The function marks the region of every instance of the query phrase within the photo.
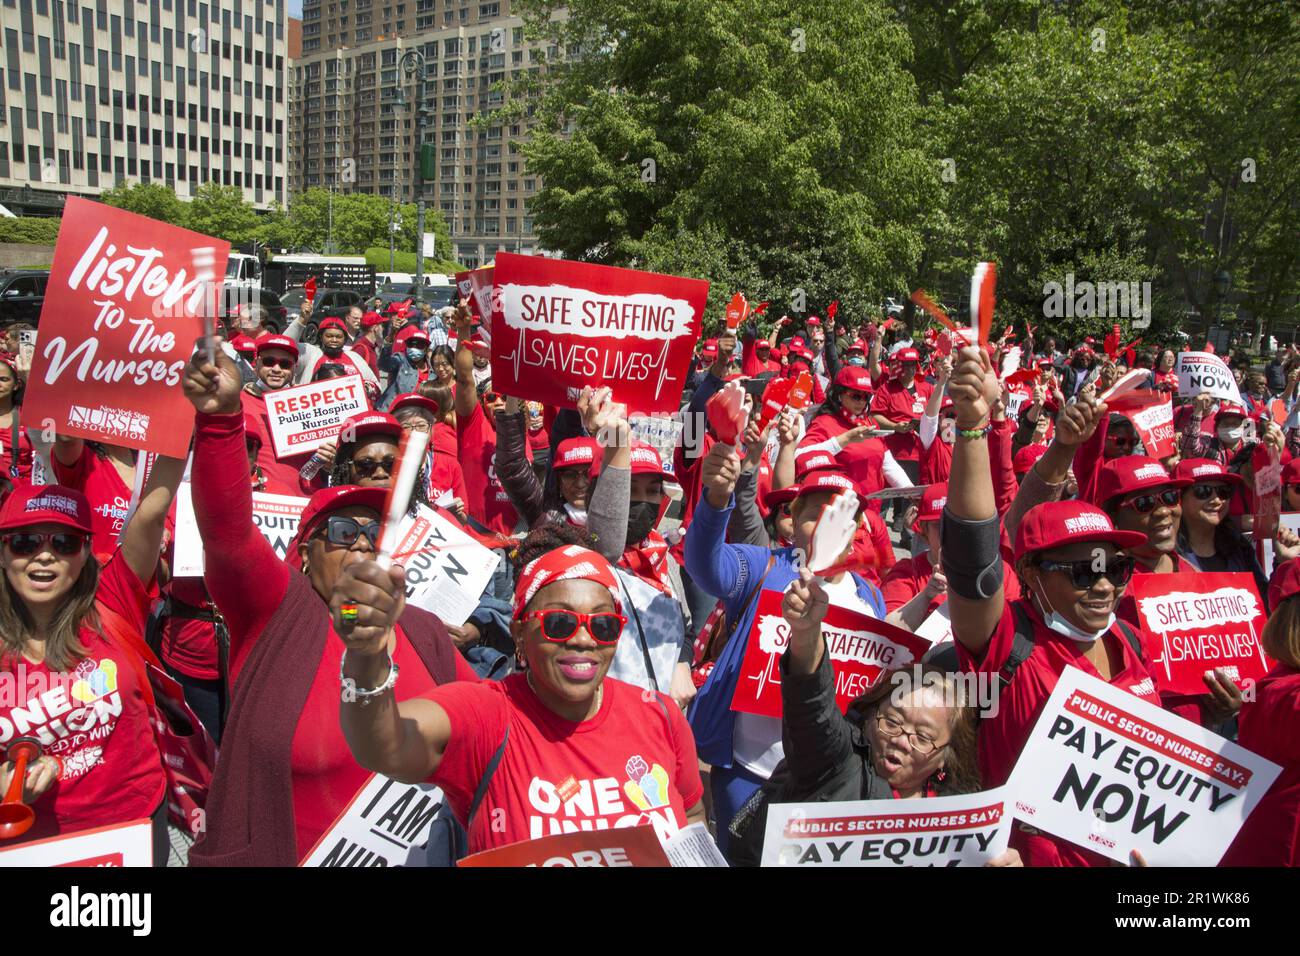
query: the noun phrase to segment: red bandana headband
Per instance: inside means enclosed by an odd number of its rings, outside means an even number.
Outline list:
[[[533,560],[522,570],[516,583],[514,605],[514,617],[518,618],[538,592],[544,587],[557,581],[583,579],[596,582],[610,591],[617,613],[622,613],[619,584],[612,566],[603,556],[579,545],[569,545],[549,552]]]

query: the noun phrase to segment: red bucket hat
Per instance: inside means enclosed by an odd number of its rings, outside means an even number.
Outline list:
[[[1171,487],[1183,488],[1192,482],[1188,479],[1174,478],[1158,460],[1143,456],[1129,455],[1106,461],[1099,471],[1094,496],[1094,503],[1101,505],[1117,497],[1152,488]]]
[[[18,484],[0,507],[0,532],[45,523],[59,524],[88,534],[92,533],[90,504],[83,492],[61,485],[38,485]]]
[[[376,487],[362,487],[354,485],[341,485],[317,491],[309,500],[300,517],[297,531],[290,543],[285,560],[294,570],[301,570],[301,561],[298,551],[299,545],[308,541],[330,513],[351,506],[359,506],[371,509],[383,520],[388,489]]]
[[[1117,530],[1108,515],[1098,507],[1078,500],[1047,502],[1033,507],[1023,518],[1016,535],[1014,555],[1016,561],[1027,554],[1077,542],[1109,542],[1122,549],[1138,547],[1146,543],[1147,537],[1141,533]]]

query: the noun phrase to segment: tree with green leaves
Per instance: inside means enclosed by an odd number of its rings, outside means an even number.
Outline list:
[[[98,200],[103,203],[177,226],[186,226],[187,216],[187,207],[175,194],[173,190],[160,183],[139,183],[131,184],[120,180],[111,188],[101,193]]]

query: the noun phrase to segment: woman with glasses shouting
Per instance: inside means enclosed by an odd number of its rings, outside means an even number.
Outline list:
[[[617,828],[649,823],[663,835],[704,819],[703,790],[692,734],[681,711],[665,696],[606,676],[627,623],[615,572],[606,558],[578,543],[587,533],[566,523],[553,521],[533,530],[520,547],[511,629],[521,670],[500,681],[442,687],[412,699],[393,686],[397,672],[386,649],[404,604],[403,580],[397,568],[388,573],[369,560],[350,566],[339,579],[332,602],[336,623],[348,648],[341,675],[374,696],[370,704],[345,702],[340,711],[342,731],[360,765],[403,782],[437,782],[467,834],[470,853],[574,830]],[[354,623],[345,623],[340,612],[346,604],[360,607]]]
[[[284,562],[252,523],[251,492],[243,463],[244,435],[237,369],[220,351],[214,367],[198,353],[184,371],[184,393],[197,410],[192,472],[194,508],[205,551],[205,583],[229,630],[229,668],[233,699],[207,807],[206,831],[191,850],[191,864],[212,866],[295,865],[311,850],[370,777],[352,758],[338,726],[339,676],[345,646],[330,620],[328,601],[345,570],[375,553],[386,491],[379,479],[393,444],[376,444],[370,434],[355,438],[348,476],[367,479],[371,485],[345,484],[315,492],[303,512]],[[403,676],[402,697],[419,695],[450,681],[475,679],[435,616],[408,607],[391,630],[386,652]],[[370,463],[358,470],[353,463],[363,457]]]
[[[983,348],[962,348],[949,387],[956,413],[957,431],[948,494],[941,526],[943,566],[958,657],[963,669],[984,674],[999,690],[997,711],[984,719],[979,732],[978,763],[984,788],[1005,784],[1042,709],[1066,666],[1072,666],[1159,706],[1155,671],[1144,658],[1142,634],[1116,618],[1115,610],[1133,571],[1133,559],[1125,552],[1146,545],[1146,535],[1116,528],[1109,515],[1095,506],[1077,501],[1050,501],[1031,508],[1019,522],[1014,539],[1014,567],[1024,598],[1010,603],[1005,598],[999,527],[987,445],[990,411],[1002,391],[996,370]],[[1103,856],[1016,824],[1010,841],[1029,865],[1110,865]],[[1087,398],[1089,420],[1098,413]]]
[[[886,675],[841,713],[836,702],[834,673],[821,627],[829,602],[826,590],[805,568],[783,597],[782,612],[789,629],[789,644],[779,663],[786,756],[757,794],[741,809],[732,822],[727,859],[735,866],[755,866],[760,862],[768,804],[924,798],[973,792],[980,789],[976,760],[976,709],[964,683],[934,663]],[[991,866],[1022,866],[1018,852],[1010,849],[987,863]]]

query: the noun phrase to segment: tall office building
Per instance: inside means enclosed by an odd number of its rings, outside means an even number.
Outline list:
[[[291,62],[289,160],[291,194],[310,187],[379,194],[407,203],[424,197],[428,208],[440,209],[450,226],[455,259],[472,267],[491,260],[497,250],[537,252],[528,204],[539,184],[525,173],[519,146],[528,132],[529,120],[477,129],[470,122],[500,106],[504,97],[491,89],[496,82],[541,74],[544,60],[558,53],[524,41],[523,20],[510,14],[508,1],[470,4],[457,0],[304,0],[302,57]],[[400,65],[410,50],[423,56],[424,83]],[[421,171],[420,142],[433,145],[432,161]]]
[[[16,213],[57,212],[67,194],[93,197],[119,181],[164,183],[184,199],[209,180],[236,187],[259,209],[287,199],[285,152],[286,86],[285,0],[86,0],[0,0],[0,24],[5,46],[0,97],[0,202]]]

